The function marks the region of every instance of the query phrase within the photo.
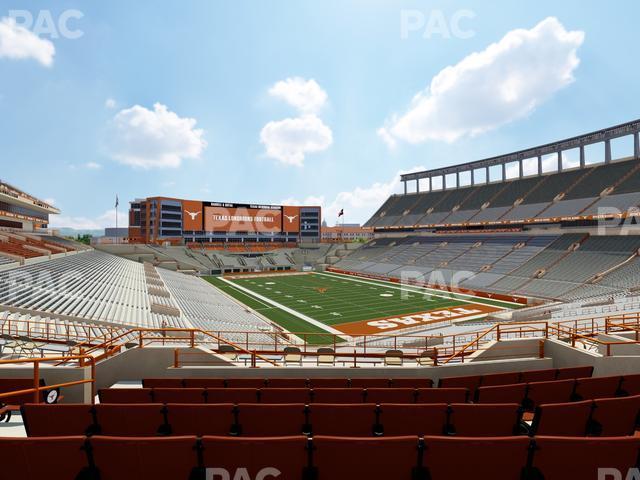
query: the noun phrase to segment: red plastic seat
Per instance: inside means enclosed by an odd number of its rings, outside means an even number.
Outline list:
[[[593,366],[582,366],[580,367],[575,367],[559,368],[556,373],[556,380],[574,379],[581,378],[591,377],[593,373]]]
[[[207,388],[206,393],[207,403],[213,404],[214,403],[230,403],[234,404],[245,403],[258,403],[258,394],[259,390],[254,388]]]
[[[50,479],[54,480],[75,479],[82,470],[88,466],[88,461],[84,448],[85,438],[81,436],[63,437],[52,438],[0,438],[0,450],[2,457],[0,468],[0,478],[8,480],[14,479],[18,480],[33,480]]]
[[[309,428],[306,424],[306,408],[304,404],[240,404],[237,408],[238,428],[237,432],[241,435],[251,437],[275,437],[300,435],[304,433],[308,433]]]
[[[465,388],[425,388],[423,389],[417,389],[416,403],[466,403],[469,398],[469,390]]]
[[[313,435],[324,435],[361,437],[373,436],[376,424],[376,404],[360,404],[356,405],[348,404],[314,404],[309,407],[309,422]]]
[[[100,389],[98,393],[100,403],[118,403],[122,404],[141,403],[153,403],[152,393],[152,389],[146,388],[110,388],[108,389]]]
[[[305,378],[271,378],[267,380],[267,386],[270,388],[308,388],[308,380]]]
[[[265,380],[266,379],[254,378],[233,378],[231,379],[226,379],[225,383],[227,388],[263,388],[267,386]]]
[[[166,428],[164,414],[164,406],[160,404],[133,404],[129,405],[115,404],[100,404],[95,406],[97,423],[99,427],[99,434],[111,436],[127,436],[132,437],[155,436],[160,434],[167,433]]]
[[[590,430],[590,435],[607,436],[616,436],[633,435],[640,410],[640,396],[625,397],[608,399],[595,399],[594,406],[591,419]]]
[[[520,373],[519,381],[513,383],[525,383],[536,382],[551,381],[556,380],[557,369],[544,369],[538,370],[524,371]]]
[[[587,400],[582,402],[562,403],[539,405],[536,409],[532,424],[532,431],[534,435],[557,436],[586,436],[588,425],[593,405],[592,400]]]
[[[537,406],[542,404],[557,403],[565,403],[570,402],[574,387],[575,380],[560,380],[548,382],[534,382],[527,384],[527,396],[525,404],[527,410],[533,410]]]
[[[232,432],[235,420],[233,412],[234,406],[231,404],[169,404],[167,407],[167,422],[171,430],[171,435],[195,435],[199,436],[208,435],[227,435]]]
[[[445,378],[440,378],[438,385],[438,388],[468,388],[471,398],[473,398],[475,394],[475,390],[479,387],[482,377],[481,375],[474,375],[472,376],[451,377]]]
[[[395,378],[391,380],[391,386],[394,388],[415,388],[413,389],[422,388],[433,388],[433,380],[429,378]]]
[[[364,390],[357,388],[313,388],[311,397],[313,403],[330,403],[334,404],[359,403],[363,403],[364,399]]]
[[[308,439],[303,436],[271,438],[225,437],[204,436],[202,440],[203,461],[205,469],[219,469],[212,471],[214,479],[259,479],[270,480],[275,478],[284,480],[301,478],[308,459],[307,448]],[[156,477],[160,478],[178,478],[176,477]]]
[[[94,429],[93,405],[79,404],[58,404],[54,405],[40,404],[24,404],[21,408],[21,413],[26,433],[30,437],[61,436],[79,436],[93,433]]]
[[[349,380],[344,378],[315,378],[309,380],[309,385],[313,388],[345,388],[349,387]]]
[[[521,470],[527,465],[527,458],[530,441],[528,437],[493,437],[489,438],[451,437],[428,437],[424,438],[425,449],[424,464],[432,480],[452,480],[475,479],[506,480],[520,479]]]
[[[310,389],[306,388],[264,388],[259,391],[259,395],[260,403],[270,404],[299,403],[305,404],[309,403],[311,398],[310,393]]]
[[[496,386],[514,384],[520,383],[520,372],[507,372],[505,373],[486,374],[482,376],[480,386]]]
[[[496,386],[488,386],[478,388],[476,396],[476,403],[486,404],[497,403],[516,403],[522,405],[526,395],[527,389],[527,384],[521,383],[516,384]]]
[[[462,403],[450,405],[450,412],[448,429],[448,433],[463,437],[494,437],[514,435],[518,433],[519,424],[521,419],[521,410],[520,405],[515,403],[509,404],[487,404],[483,405]]]
[[[413,470],[417,466],[420,453],[418,449],[418,438],[414,436],[389,438],[341,438],[325,436],[313,437],[313,464],[317,471],[317,478],[335,480],[354,480],[358,479],[377,480],[392,480],[411,479]]]
[[[532,467],[540,472],[545,480],[565,480],[569,479],[592,480],[622,478],[628,478],[627,474],[630,468],[636,467],[640,442],[640,438],[630,437],[623,437],[591,438],[537,436],[535,440],[535,450],[533,454]],[[608,475],[604,477],[598,475],[598,468],[616,469],[622,477]]]
[[[389,379],[383,378],[350,378],[350,386],[353,388],[367,388],[365,389],[374,388],[388,388],[391,382]]]
[[[634,374],[630,375],[624,375],[621,382],[620,389],[620,393],[624,395],[634,396],[635,395],[640,395],[640,374]]]
[[[187,388],[225,388],[226,384],[224,379],[220,378],[185,378],[184,381],[184,386]]]
[[[105,437],[92,437],[90,441],[93,457],[100,476],[100,480],[180,479],[188,479],[193,469],[198,467],[198,460],[195,436],[128,438],[104,436]]]
[[[378,404],[385,403],[394,403],[398,404],[405,403],[415,403],[415,398],[417,393],[416,389],[410,388],[368,388],[366,391],[366,401],[369,403],[374,403]]]
[[[31,378],[0,378],[0,393],[6,393],[31,389],[34,385],[34,380]],[[33,393],[26,393],[26,394],[4,397],[0,399],[0,403],[15,405],[20,405],[33,402],[34,398]],[[45,386],[44,379],[40,379],[39,386]],[[44,395],[44,390],[41,395],[41,399]]]
[[[193,403],[191,404],[205,403],[205,388],[154,388],[152,392],[153,399],[155,403]]]
[[[152,378],[148,379],[143,379],[142,382],[144,388],[181,388],[185,386],[185,380],[177,378]]]
[[[386,404],[381,406],[379,410],[379,423],[380,421],[379,433],[383,433],[384,436],[395,436],[414,435],[418,436],[429,435],[439,435],[444,434],[447,424],[448,409],[446,404],[442,403],[440,404],[416,404],[412,405],[400,404]]]
[[[620,385],[622,377],[620,376],[609,376],[605,377],[595,377],[577,378],[574,390],[574,400],[582,400],[600,398],[610,398],[615,397]]]

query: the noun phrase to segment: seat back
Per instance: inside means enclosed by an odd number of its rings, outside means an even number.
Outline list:
[[[608,436],[616,436],[633,435],[635,430],[640,411],[640,395],[635,396],[606,399],[598,399],[594,400],[594,407],[589,428],[589,435]]]
[[[136,437],[153,436],[169,433],[166,426],[165,415],[165,410],[163,404],[133,404],[129,405],[117,404],[99,404],[95,406],[96,419],[98,427],[99,435]]]
[[[411,435],[415,436],[432,435],[441,435],[445,433],[447,429],[447,425],[448,409],[445,403],[437,404],[415,404],[411,405],[401,404],[385,404],[380,406],[378,420],[379,424],[377,433],[386,436],[400,436]]]
[[[184,386],[187,388],[225,388],[226,384],[225,380],[221,378],[185,378],[184,381]]]
[[[541,382],[544,381],[552,381],[556,379],[557,369],[543,369],[541,370],[536,370],[526,371],[520,372],[520,377],[517,383]]]
[[[520,372],[507,372],[505,373],[486,374],[482,376],[480,386],[493,386],[506,385],[520,383]]]
[[[306,405],[302,404],[240,404],[237,408],[237,418],[236,433],[243,436],[254,437],[270,437],[291,436],[300,435],[304,433],[309,433],[310,428],[307,423],[307,410]]]
[[[376,404],[314,404],[309,407],[309,422],[312,435],[350,436],[353,437],[366,437],[373,436],[376,428]]]
[[[260,403],[282,404],[285,403],[300,403],[305,404],[309,403],[311,398],[310,394],[311,390],[307,388],[264,388],[259,391],[259,395]]]
[[[260,390],[253,388],[206,388],[206,395],[207,403],[213,404],[218,403],[230,403],[234,404],[245,403],[257,403],[259,398],[258,395]]]
[[[308,388],[308,380],[305,378],[271,378],[266,381],[268,388]]]
[[[593,406],[593,402],[590,399],[585,401],[568,403],[560,403],[540,405],[536,407],[532,423],[531,430],[533,435],[558,436],[586,436]]]
[[[314,378],[309,380],[310,387],[315,389],[320,388],[345,388],[349,387],[349,380],[345,378]]]
[[[8,393],[31,389],[34,387],[34,380],[31,378],[0,378],[0,393]],[[0,404],[20,405],[33,402],[34,398],[33,393],[28,393],[24,394],[16,395],[0,398]],[[40,378],[39,386],[45,386],[44,380]],[[44,392],[41,392],[41,399],[43,398]]]
[[[619,394],[632,396],[636,395],[640,395],[640,374],[633,374],[629,375],[624,375],[621,381]]]
[[[527,384],[527,395],[525,403],[525,409],[533,411],[537,405],[552,403],[566,403],[571,401],[575,380],[568,379],[566,380],[559,380],[548,382],[534,382]]]
[[[615,397],[619,389],[622,378],[621,376],[609,376],[605,377],[589,377],[576,379],[573,396],[573,400],[582,400],[600,398],[610,398]]]
[[[482,375],[473,375],[471,376],[449,377],[444,378],[440,378],[438,385],[439,388],[467,388],[470,393],[472,399],[475,395],[475,391],[479,386],[481,381]]]
[[[181,388],[185,386],[185,380],[178,378],[147,378],[142,380],[143,388]]]
[[[579,367],[573,367],[561,368],[557,369],[556,376],[556,380],[574,379],[581,378],[591,377],[593,373],[593,366],[581,366]]]
[[[521,405],[516,403],[508,404],[467,404],[463,403],[450,405],[450,412],[447,433],[463,437],[494,437],[514,435],[518,433],[521,416]]]
[[[233,378],[229,379],[226,379],[226,386],[229,388],[263,388],[267,386],[265,380],[260,378]]]
[[[313,403],[331,403],[338,404],[359,403],[363,403],[365,396],[364,390],[359,388],[352,388],[348,389],[342,388],[313,388],[311,397]]]
[[[235,417],[233,404],[170,404],[166,406],[167,418],[167,423],[172,435],[194,435],[198,436],[209,435],[227,435],[234,433]]]
[[[153,403],[152,393],[152,389],[148,388],[109,388],[107,389],[100,389],[98,393],[100,403],[119,403],[123,404],[140,403]]]
[[[155,403],[193,403],[191,404],[205,403],[206,399],[204,388],[153,388],[152,393],[153,399]]]
[[[433,380],[429,378],[395,378],[391,380],[391,386],[395,388],[433,388]]]
[[[416,403],[466,403],[469,399],[469,390],[466,388],[417,388]]]
[[[527,384],[521,383],[516,384],[495,386],[483,386],[477,389],[476,396],[476,403],[486,404],[497,403],[515,403],[522,405],[526,396],[527,388]]]
[[[53,405],[43,404],[25,404],[20,408],[26,434],[30,437],[67,436],[80,436],[95,433],[94,413],[93,406],[84,404],[57,404]]]
[[[415,403],[415,399],[417,393],[416,389],[410,388],[368,388],[366,391],[366,401],[369,403],[374,403],[378,404],[385,403]]]
[[[385,378],[351,378],[349,382],[352,388],[367,388],[365,389],[374,388],[385,388],[390,387],[391,381]]]

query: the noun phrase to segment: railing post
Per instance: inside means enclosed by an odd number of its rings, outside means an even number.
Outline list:
[[[139,347],[142,348],[143,346],[143,334],[142,330],[139,330]]]
[[[195,333],[192,329],[190,332],[190,347],[193,348],[195,347]]]
[[[438,366],[438,351],[437,347],[434,347],[433,352],[434,352],[433,359],[433,364],[434,366]]]
[[[93,404],[95,403],[96,389],[96,365],[95,360],[91,360],[91,380],[92,378],[91,387],[91,403]]]
[[[251,353],[251,368],[257,368],[257,365],[256,352],[254,349]]]
[[[174,368],[179,368],[179,352],[178,348],[175,348],[174,351]]]
[[[500,324],[497,324],[496,333],[496,340],[499,341],[501,340],[501,337]],[[478,343],[477,348],[479,348],[479,344]]]
[[[40,362],[37,360],[34,361],[33,374],[34,391],[33,402],[36,403],[40,403],[40,391],[38,390],[40,383],[40,377],[39,368]]]
[[[539,358],[542,359],[544,358],[544,340],[539,340]]]

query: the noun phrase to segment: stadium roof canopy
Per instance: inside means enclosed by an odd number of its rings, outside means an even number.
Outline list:
[[[475,170],[486,169],[485,179],[489,179],[489,167],[502,166],[502,181],[506,180],[506,165],[513,162],[518,162],[519,168],[519,178],[523,177],[523,161],[528,159],[537,158],[538,165],[537,174],[542,175],[542,157],[551,154],[557,154],[558,171],[562,171],[562,151],[578,148],[580,152],[580,168],[585,168],[585,146],[604,142],[605,150],[605,163],[609,163],[611,159],[611,140],[618,138],[632,135],[634,139],[634,158],[640,158],[640,119],[563,140],[527,149],[457,165],[401,175],[401,180],[404,184],[404,192],[407,193],[407,182],[416,180],[416,190],[420,191],[419,179],[428,179],[428,192],[432,189],[432,177],[444,177],[455,173],[455,187],[460,187],[460,173],[471,172],[471,185],[475,185]],[[443,189],[447,182],[443,179]]]

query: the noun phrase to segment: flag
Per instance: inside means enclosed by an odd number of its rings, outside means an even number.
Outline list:
[[[116,195],[115,203],[115,207],[116,209],[119,205],[119,202],[118,195]]]
[[[344,215],[344,211],[345,210],[341,209],[338,215],[338,217],[342,216]]]

